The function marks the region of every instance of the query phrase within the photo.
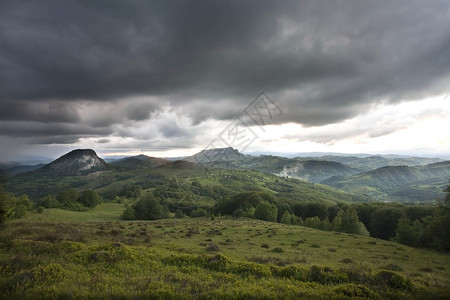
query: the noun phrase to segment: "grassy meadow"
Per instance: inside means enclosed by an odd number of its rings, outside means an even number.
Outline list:
[[[154,221],[121,221],[119,217],[124,207],[120,204],[105,203],[87,212],[75,212],[49,208],[41,214],[31,212],[24,218],[7,222],[0,227],[0,298],[123,298],[188,299],[192,298],[211,299],[232,298],[236,299],[335,298],[343,299],[353,297],[376,299],[394,298],[407,299],[444,299],[450,297],[450,255],[441,253],[412,248],[395,243],[368,237],[332,232],[327,232],[299,226],[287,225],[250,219],[236,219],[227,217],[170,219]]]

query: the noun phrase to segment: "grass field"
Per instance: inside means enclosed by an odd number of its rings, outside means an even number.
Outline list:
[[[32,214],[21,220],[7,223],[0,228],[0,289],[2,298],[68,297],[83,298],[102,297],[201,298],[207,299],[228,298],[248,299],[253,298],[345,298],[354,296],[377,299],[386,298],[444,298],[449,296],[450,256],[436,252],[414,249],[394,243],[361,236],[319,231],[309,228],[245,219],[219,218],[212,220],[207,218],[193,219],[171,219],[155,221],[118,221],[117,212],[118,204],[103,204],[100,208],[87,212],[71,212],[52,209],[41,215]]]
[[[355,297],[376,299],[395,298],[442,299],[450,297],[450,255],[432,251],[416,249],[394,243],[362,236],[320,231],[309,228],[245,219],[226,218],[170,219],[155,221],[118,221],[122,205],[106,203],[89,212],[74,212],[50,209],[41,214],[33,213],[22,219],[8,222],[0,228],[0,298],[7,298],[67,298],[124,298],[143,297],[166,299],[200,298],[205,299],[229,298],[242,299],[257,299],[309,298],[314,299]]]
[[[20,219],[14,219],[10,221],[11,223],[34,222],[92,222],[96,221],[105,222],[119,221],[124,208],[123,204],[113,203],[103,203],[92,209],[84,212],[65,210],[56,208],[50,209],[45,209],[42,214],[34,212],[30,212],[24,217]]]

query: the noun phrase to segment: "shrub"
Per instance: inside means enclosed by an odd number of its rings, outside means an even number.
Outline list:
[[[41,198],[37,201],[37,205],[46,208],[59,208],[61,205],[61,203],[55,198],[49,195],[48,195]]]
[[[26,194],[23,194],[22,196],[17,199],[16,204],[17,206],[21,205],[25,206],[26,211],[27,210],[30,210],[32,207],[32,203],[29,198]]]
[[[16,218],[20,218],[24,216],[26,214],[27,208],[25,205],[20,204],[16,206],[14,210],[14,217]]]
[[[305,269],[294,266],[287,266],[289,267],[284,267],[279,269],[275,271],[275,275],[281,277],[293,279],[300,281],[306,281],[308,276],[308,271]]]
[[[208,215],[208,212],[205,210],[201,208],[197,208],[193,210],[190,215],[191,218],[203,217]]]
[[[312,266],[308,273],[307,278],[310,281],[319,283],[324,284],[328,284],[343,283],[348,281],[348,277],[346,273],[336,271],[330,267],[326,267]]]
[[[402,271],[402,268],[394,264],[389,264],[383,268],[386,270],[397,271]]]
[[[251,276],[262,277],[271,276],[271,271],[269,267],[264,265],[255,263],[247,262],[237,262],[239,263],[235,263],[230,266],[230,271],[233,273],[241,275]]]
[[[347,283],[349,284],[344,284],[340,285],[333,290],[335,294],[343,295],[347,297],[368,298],[378,298],[376,293],[374,291],[367,287],[359,284]]]
[[[184,212],[180,209],[177,209],[175,212],[175,218],[184,218],[185,216]]]
[[[375,284],[385,288],[407,289],[411,289],[413,285],[412,285],[411,281],[406,278],[403,276],[393,271],[386,270],[382,270],[376,274],[373,279],[373,284]]]

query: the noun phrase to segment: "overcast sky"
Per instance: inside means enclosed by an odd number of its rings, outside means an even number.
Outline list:
[[[0,161],[15,160],[31,156],[57,157],[74,148],[92,148],[102,155],[143,153],[156,156],[178,156],[192,154],[204,148],[228,145],[245,152],[258,151],[291,152],[328,151],[354,153],[382,153],[423,154],[450,157],[450,42],[450,2],[414,0],[384,1],[345,0],[339,1],[158,1],[16,1],[0,0]]]

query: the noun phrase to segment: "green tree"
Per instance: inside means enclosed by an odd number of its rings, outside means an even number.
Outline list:
[[[318,229],[322,229],[322,222],[318,216],[313,216],[315,217],[309,217],[305,219],[304,225],[307,227]]]
[[[25,194],[24,194],[18,198],[17,201],[16,205],[22,205],[26,207],[26,210],[30,210],[32,207],[32,203],[28,196]]]
[[[175,212],[175,218],[184,218],[185,216],[184,212],[180,209],[177,209]]]
[[[295,215],[302,217],[302,219],[304,219],[317,216],[318,217],[322,220],[326,219],[328,216],[328,209],[326,205],[326,204],[318,202],[306,202],[304,203],[299,203],[294,206],[294,211]]]
[[[395,207],[381,207],[376,210],[371,214],[371,218],[370,225],[369,229],[371,236],[387,240],[395,236],[395,230],[397,227],[398,221],[402,215],[402,209]]]
[[[141,196],[142,192],[142,187],[139,185],[126,185],[124,186],[123,186],[119,193],[119,196],[122,196],[128,198],[137,198]]]
[[[76,203],[79,196],[79,195],[78,191],[74,188],[70,188],[65,190],[64,190],[59,193],[56,198],[58,201],[64,207],[70,207],[75,203]]]
[[[55,198],[50,195],[47,195],[42,197],[37,201],[37,205],[46,208],[59,208],[61,205],[61,203]]]
[[[208,213],[205,209],[199,208],[197,208],[191,211],[193,212],[190,213],[190,217],[193,218],[203,217],[208,215]]]
[[[415,247],[419,246],[421,237],[423,233],[423,227],[421,223],[417,220],[416,220],[414,225],[404,212],[399,221],[397,227],[395,231],[396,233],[395,240],[400,243],[406,245]]]
[[[133,206],[135,218],[137,220],[153,220],[165,218],[169,217],[169,213],[168,209],[161,205],[158,199],[151,194],[146,194],[140,198],[138,202]]]
[[[4,223],[7,218],[10,211],[10,209],[8,205],[8,197],[9,195],[4,191],[2,186],[0,184],[0,223]]]
[[[426,217],[424,220],[424,240],[423,242],[424,246],[433,248],[442,251],[450,251],[450,182],[445,189],[446,195],[443,201],[439,201],[437,204],[434,216],[432,217]]]
[[[275,222],[277,221],[277,214],[278,210],[276,205],[267,201],[261,201],[256,207],[254,213],[255,218],[257,219]]]
[[[291,214],[287,211],[285,211],[280,220],[280,223],[287,224],[292,224],[292,218]]]
[[[27,211],[27,207],[25,205],[19,204],[15,206],[14,211],[14,216],[15,218],[19,218],[24,217]]]
[[[85,206],[90,208],[94,208],[96,206],[101,203],[101,199],[97,192],[93,190],[85,190],[87,191],[83,191],[79,198],[76,200]]]
[[[304,224],[303,220],[302,218],[297,216],[293,214],[291,214],[291,224],[295,225],[299,225],[303,226]]]
[[[359,221],[358,214],[354,208],[349,208],[345,210],[344,209],[340,209],[336,216],[333,220],[332,224],[333,230],[347,233],[367,235],[368,232],[363,223]]]
[[[121,219],[124,220],[134,220],[135,218],[135,213],[134,209],[129,205],[127,204],[126,203],[125,208],[121,216]]]

